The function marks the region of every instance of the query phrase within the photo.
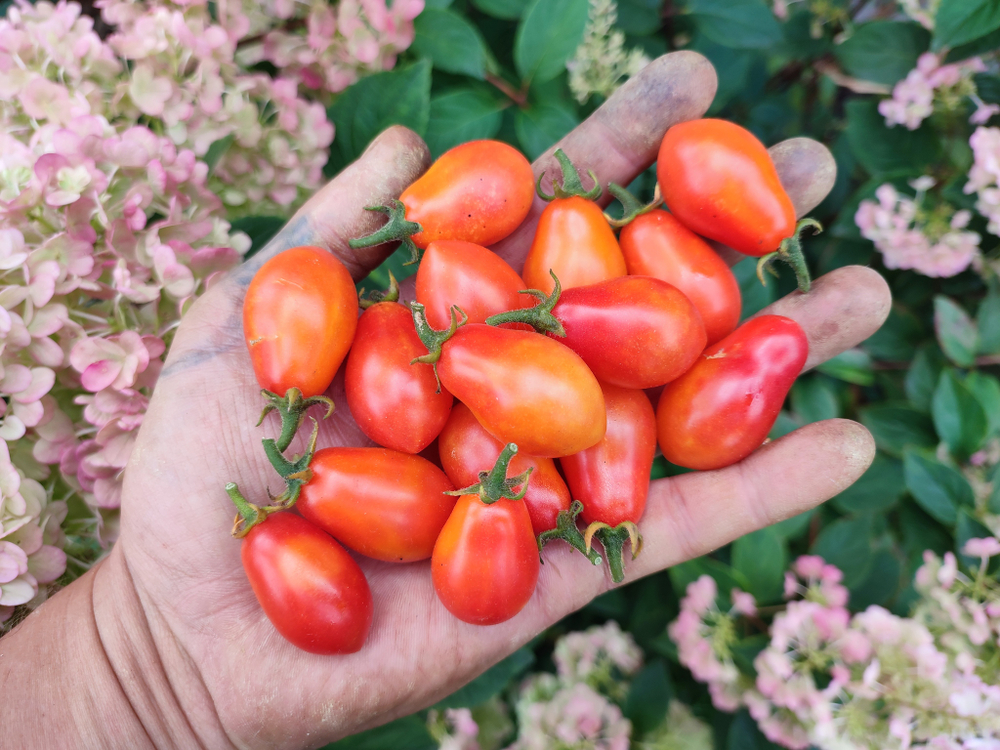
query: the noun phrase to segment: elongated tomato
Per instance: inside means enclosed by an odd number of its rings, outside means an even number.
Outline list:
[[[447,421],[454,399],[446,389],[439,390],[432,365],[419,363],[411,365],[411,360],[427,353],[415,330],[411,313],[406,307],[395,302],[386,301],[375,304],[365,311],[359,320],[355,342],[348,356],[345,375],[346,397],[351,414],[365,435],[384,447],[409,453],[419,453],[433,441]]]
[[[467,487],[479,481],[479,473],[491,469],[505,445],[484,429],[467,406],[458,402],[454,407],[438,441],[439,456],[445,472],[456,487]],[[571,502],[570,492],[551,458],[534,457],[520,452],[510,462],[510,474],[519,475],[533,467],[527,491],[523,499],[528,511],[535,535],[555,528],[559,511],[569,509]]]
[[[516,149],[502,142],[490,140],[477,140],[454,147],[437,159],[425,173],[401,194],[400,199],[406,209],[406,219],[420,224],[424,230],[411,237],[418,247],[425,248],[435,240],[462,240],[488,246],[511,234],[525,220],[534,198],[534,176],[528,160]]]
[[[454,396],[468,407],[487,431],[504,443],[516,443],[522,451],[530,455],[551,458],[578,452],[598,442],[605,433],[605,408],[599,383],[581,358],[562,344],[533,332],[501,329],[480,324],[462,326],[444,345],[438,368],[442,383]]]
[[[711,345],[733,331],[738,324],[741,312],[741,295],[738,282],[727,264],[704,240],[687,228],[668,212],[658,209],[639,216],[622,229],[619,240],[629,274],[655,277],[672,285],[685,294],[698,310],[704,324],[707,338],[707,345]]]
[[[635,389],[650,388],[663,385],[678,377],[692,365],[706,345],[705,330],[697,310],[684,294],[670,284],[651,277],[625,276],[596,284],[564,290],[553,310],[553,314],[564,326],[566,335],[560,341],[581,356],[600,381]]]
[[[795,321],[782,316],[766,315],[749,320],[728,336],[706,350],[692,369],[663,389],[657,408],[657,427],[659,443],[665,457],[673,463],[693,469],[706,470],[724,467],[741,460],[762,444],[774,423],[789,390],[805,363],[808,353],[808,341],[802,329]]]
[[[315,247],[298,247],[283,252],[268,260],[257,272],[248,286],[243,307],[244,334],[257,379],[261,387],[282,396],[293,386],[299,388],[305,397],[320,395],[327,389],[353,341],[357,323],[358,302],[353,281],[345,266],[330,253]]]
[[[525,283],[509,264],[489,249],[473,243],[454,240],[443,240],[430,243],[422,257],[416,276],[416,300],[425,305],[428,322],[436,329],[445,329],[449,326],[451,305],[457,305],[466,314],[470,323],[482,323],[491,315],[534,304],[534,297],[518,293],[527,288]]]
[[[357,652],[366,640],[373,618],[373,599],[365,576],[356,562],[333,538],[309,522],[289,512],[282,512],[273,515],[249,531],[241,546],[242,561],[253,590],[267,617],[284,637],[300,649],[317,654],[339,654]]]
[[[455,498],[442,493],[456,489],[440,469],[422,457],[380,448],[352,448],[336,447],[317,450],[310,466],[314,476],[303,487],[296,505],[302,515],[352,549],[364,555],[389,562],[412,562],[430,557],[437,536],[455,505]]]
[[[656,446],[656,420],[652,405],[644,392],[602,384],[607,412],[607,431],[605,437],[594,446],[576,454],[559,459],[574,498],[584,503],[581,516],[586,523],[602,522],[614,527],[626,521],[638,523],[645,509],[650,474]]]

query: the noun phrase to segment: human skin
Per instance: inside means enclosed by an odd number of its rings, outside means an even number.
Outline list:
[[[296,649],[276,632],[257,604],[240,563],[240,542],[229,536],[234,510],[222,486],[235,480],[252,502],[280,489],[258,441],[278,430],[272,415],[261,428],[253,428],[262,405],[241,331],[241,304],[248,282],[264,260],[289,247],[308,244],[327,248],[343,260],[356,281],[379,264],[393,248],[348,249],[347,239],[372,232],[379,221],[363,208],[398,196],[431,162],[426,147],[416,134],[397,126],[380,135],[362,156],[312,198],[264,250],[228,276],[193,305],[179,328],[124,475],[120,538],[110,554],[92,570],[45,603],[0,642],[0,721],[5,746],[24,748],[79,747],[313,748],[433,704],[613,585],[607,574],[561,543],[547,546],[536,593],[517,617],[494,627],[471,626],[453,618],[435,598],[428,563],[397,565],[360,558],[374,597],[374,625],[362,651],[348,656],[315,656]],[[626,583],[722,546],[743,534],[805,511],[843,490],[860,476],[874,457],[874,443],[864,427],[844,419],[811,424],[762,447],[736,466],[652,482],[642,528],[646,544],[641,557],[628,563]],[[603,183],[627,184],[651,163],[667,126],[705,113],[715,93],[715,73],[704,57],[679,51],[655,60],[559,144],[582,170],[593,169]],[[883,278],[868,268],[846,267],[818,278],[808,296],[794,292],[765,311],[790,316],[802,325],[811,343],[807,369],[859,343],[877,330],[889,311],[890,295]],[[835,167],[828,150],[813,141],[794,138],[770,149],[800,216],[815,207],[832,187]],[[337,412],[320,426],[319,446],[367,444],[344,403],[342,372],[329,390]],[[534,225],[545,204],[537,198],[524,226],[493,248],[519,270],[529,247]],[[535,173],[559,174],[551,149],[533,165]],[[304,435],[290,449],[302,451]]]

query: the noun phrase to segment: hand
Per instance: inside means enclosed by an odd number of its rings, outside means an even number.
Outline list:
[[[361,559],[375,599],[374,625],[364,649],[350,656],[320,657],[304,653],[283,640],[261,611],[240,564],[240,543],[229,536],[234,510],[222,486],[236,480],[250,501],[265,502],[265,489],[280,490],[259,441],[278,432],[273,416],[254,429],[262,404],[242,336],[241,305],[246,286],[263,260],[284,249],[307,243],[329,248],[359,280],[384,259],[390,247],[349,250],[346,240],[372,231],[380,220],[362,209],[394,198],[429,165],[427,149],[414,133],[399,127],[384,132],[354,164],[314,196],[265,249],[196,302],[180,326],[125,474],[120,539],[93,579],[94,618],[108,659],[136,715],[153,743],[274,748],[316,746],[422,708],[446,695],[609,587],[608,575],[562,544],[548,546],[536,593],[524,611],[506,623],[484,629],[454,619],[435,598],[428,563],[397,565]],[[874,444],[864,427],[843,419],[808,426],[765,446],[737,465],[718,471],[685,475],[652,483],[642,527],[647,547],[627,569],[629,581],[707,552],[746,533],[809,509],[853,483],[873,460]],[[678,51],[653,62],[559,144],[582,169],[593,169],[603,182],[627,184],[653,161],[663,133],[671,124],[703,115],[713,98],[717,82],[712,67],[698,54]],[[795,318],[810,337],[809,368],[864,340],[878,328],[889,310],[889,292],[880,275],[868,269],[848,266],[820,278],[809,295],[791,294],[766,310]],[[832,186],[836,167],[828,151],[817,142],[796,138],[771,148],[780,172],[800,214],[815,208]],[[338,411],[320,427],[319,446],[370,444],[352,421],[345,403],[341,373],[330,390]],[[537,199],[525,225],[494,249],[520,270],[543,203]],[[536,174],[555,165],[550,151],[534,164]],[[304,435],[290,449],[302,451]]]

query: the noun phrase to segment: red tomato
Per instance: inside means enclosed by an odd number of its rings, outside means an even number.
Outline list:
[[[522,295],[518,292],[527,288],[520,276],[502,259],[490,250],[470,242],[442,240],[430,243],[422,257],[416,276],[416,300],[425,306],[427,320],[435,329],[445,329],[449,326],[451,305],[458,305],[467,316],[470,323],[483,323],[489,316],[517,308],[531,306],[536,301],[529,295]]]
[[[416,332],[410,311],[400,303],[385,301],[373,305],[363,313],[359,321],[354,345],[348,355],[345,376],[347,402],[353,417],[365,435],[382,446],[408,453],[419,453],[433,441],[447,421],[453,401],[452,395],[445,389],[439,389],[432,365],[410,363],[415,358],[427,353]]]
[[[486,471],[495,464],[504,446],[481,426],[469,408],[459,402],[453,409],[447,423],[439,436],[438,446],[441,463],[450,480],[458,487],[467,487],[479,481],[479,471]],[[523,501],[527,508],[535,535],[555,528],[559,511],[569,509],[571,502],[570,493],[552,459],[535,457],[519,453],[510,462],[510,474],[521,474],[534,467]]]
[[[781,183],[767,149],[752,133],[736,124],[719,119],[698,119],[671,126],[665,135],[658,154],[657,173],[664,200],[675,217],[691,230],[722,243],[744,254],[759,257],[777,250],[782,240],[796,234],[795,208]]]
[[[425,248],[434,240],[463,240],[489,246],[512,233],[525,219],[534,199],[534,176],[530,164],[520,152],[505,143],[489,140],[477,140],[454,147],[437,159],[425,173],[402,193],[400,200],[406,208],[406,219],[420,224],[423,230],[411,237],[418,247]]]
[[[686,295],[698,310],[704,324],[707,337],[707,344],[711,345],[733,331],[739,322],[741,311],[741,295],[738,283],[731,269],[707,243],[687,228],[668,212],[658,209],[639,216],[622,229],[619,240],[629,274],[655,277],[673,285]]]
[[[586,523],[603,522],[613,527],[627,521],[638,523],[645,508],[651,469],[656,447],[656,421],[652,405],[644,392],[602,384],[607,411],[607,431],[605,437],[594,446],[579,453],[561,458],[560,462],[573,496],[584,504],[581,516]]]
[[[549,269],[555,273],[564,289],[593,284],[627,274],[626,264],[617,240],[600,207],[592,201],[579,196],[553,199],[545,208],[539,220],[535,236],[522,272],[522,277],[530,288],[550,293],[554,285]]]
[[[358,305],[356,289],[348,270],[332,254],[316,247],[298,247],[283,252],[268,260],[257,272],[248,286],[243,306],[244,334],[257,379],[261,387],[282,396],[293,386],[300,389],[304,397],[319,395],[326,391],[352,343],[357,323]]]
[[[625,276],[596,284],[564,290],[552,312],[563,325],[566,335],[558,340],[581,356],[599,380],[615,385],[636,389],[660,386],[678,377],[694,363],[706,344],[705,330],[697,310],[684,294],[670,284],[651,277]]]
[[[447,609],[456,617],[465,622],[481,625],[497,624],[509,619],[522,610],[533,594],[539,573],[539,552],[526,506],[519,500],[502,499],[487,505],[476,495],[464,495],[459,498],[435,545],[431,563],[433,584],[439,598]]]
[[[805,363],[808,353],[808,341],[802,329],[795,321],[782,316],[766,315],[749,320],[724,339],[706,350],[691,369],[664,389],[657,407],[658,438],[663,455],[672,463],[698,470],[718,469],[741,460],[762,444],[774,423],[789,390]]]
[[[244,539],[241,550],[242,562],[254,592],[268,618],[285,638],[300,649],[317,654],[340,654],[358,652],[366,640],[373,618],[373,599],[364,574],[349,553],[327,534],[302,518],[287,512],[270,515],[263,523],[253,527]]]
[[[503,329],[480,324],[462,326],[444,345],[438,368],[442,384],[459,400],[467,405],[485,429],[504,443],[515,443],[528,455],[552,458],[578,452],[598,442],[605,433],[605,410],[599,383],[581,358],[562,344],[533,332]]]
[[[455,505],[455,497],[443,494],[456,488],[438,467],[421,457],[380,448],[323,448],[316,452],[310,465],[313,473],[312,479],[303,486],[296,506],[303,516],[350,548],[366,556],[389,562],[410,562],[429,558],[438,535]]]

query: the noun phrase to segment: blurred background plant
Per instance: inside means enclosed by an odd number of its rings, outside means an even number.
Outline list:
[[[870,340],[799,379],[771,436],[832,416],[860,419],[875,435],[879,456],[860,482],[821,508],[750,535],[713,554],[604,595],[433,709],[335,744],[335,748],[674,748],[861,747],[992,747],[1000,739],[982,711],[995,712],[998,656],[996,566],[978,562],[1000,527],[1000,69],[1000,10],[994,0],[405,0],[130,1],[34,4],[0,2],[0,111],[0,616],[8,626],[104,553],[115,537],[120,475],[177,321],[190,301],[242,255],[260,248],[310,192],[357,156],[387,124],[402,123],[423,135],[434,155],[471,138],[499,137],[535,158],[583,119],[648,60],[673,49],[695,49],[713,61],[721,83],[709,114],[745,124],[767,144],[805,134],[829,145],[840,168],[833,192],[814,213],[828,231],[805,241],[816,274],[850,263],[871,264],[889,280],[896,301],[887,324]],[[748,316],[795,287],[786,274],[760,285],[746,261],[736,267]],[[362,284],[370,288],[411,272],[396,255]],[[630,187],[647,198],[653,193],[649,170]],[[903,712],[898,689],[922,690]],[[683,471],[657,459],[656,477]],[[777,691],[774,675],[795,688]]]

